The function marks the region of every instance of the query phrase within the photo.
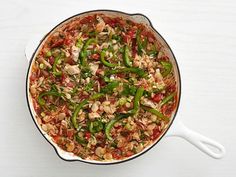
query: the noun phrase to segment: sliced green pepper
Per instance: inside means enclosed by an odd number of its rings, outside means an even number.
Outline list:
[[[75,135],[75,138],[78,143],[83,145],[88,143],[88,141],[87,140],[82,138],[77,135]]]
[[[44,106],[46,103],[44,99],[42,98],[45,96],[51,96],[49,95],[60,97],[63,95],[55,91],[47,91],[42,93],[41,93],[38,98],[38,102],[40,106]]]
[[[145,50],[147,49],[148,41],[147,37],[146,37],[143,42],[142,45]]]
[[[89,92],[93,90],[94,85],[94,81],[93,80],[91,81],[86,85],[84,86],[84,90],[87,92]]]
[[[132,85],[131,85],[124,83],[123,86],[123,92],[122,90],[121,95],[127,96],[132,95],[134,96],[136,94],[137,88],[136,86]]]
[[[71,121],[75,129],[77,129],[79,126],[76,120],[78,115],[78,114],[83,106],[87,104],[88,104],[88,100],[86,99],[84,100],[75,107],[75,111],[74,111],[72,116]]]
[[[90,100],[95,100],[105,95],[101,93],[98,93],[93,95],[88,99],[86,99],[84,100],[75,107],[75,111],[74,111],[72,116],[71,121],[75,129],[77,129],[79,127],[77,121],[76,121],[78,114],[83,107],[84,106],[89,103],[87,102]]]
[[[114,67],[118,65],[116,64],[114,64],[109,62],[105,60],[105,56],[106,52],[104,51],[102,51],[100,55],[101,55],[101,58],[100,59],[103,64],[108,67]]]
[[[120,120],[128,117],[132,114],[126,113],[128,114],[120,114],[116,116],[116,117],[106,124],[105,129],[105,134],[108,140],[113,140],[113,139],[110,135],[111,130],[116,122],[120,121]]]
[[[172,69],[172,64],[170,62],[162,61],[161,62],[162,66],[164,67],[164,71],[161,72],[162,76],[165,77],[170,73],[171,73]]]
[[[73,88],[71,92],[70,91],[71,96],[73,96],[77,93],[78,89],[77,85],[76,87]]]
[[[95,43],[98,41],[94,38],[91,38],[87,40],[83,47],[81,52],[80,53],[80,58],[81,64],[82,66],[86,66],[87,64],[87,57],[88,53],[87,55],[87,49],[90,44]]]
[[[147,53],[149,56],[154,58],[155,57],[158,55],[158,51],[155,45],[154,44],[151,46],[151,50],[147,51]]]
[[[161,103],[161,106],[165,104],[166,104],[173,99],[176,94],[175,92],[173,93],[172,93],[164,98]]]
[[[89,131],[92,133],[96,133],[101,131],[101,129],[102,131],[104,126],[103,123],[101,121],[97,120],[95,121],[93,121],[89,123]]]
[[[52,71],[53,69],[53,75],[58,76],[62,75],[62,72],[61,71],[57,71],[57,67],[56,67],[58,63],[58,62],[61,58],[62,57],[60,53],[55,59],[54,63],[53,64]]]
[[[81,48],[83,44],[83,43],[81,39],[82,38],[79,38],[76,43],[76,47]]]
[[[47,51],[45,55],[45,57],[51,57],[52,56],[52,52],[51,51]]]
[[[94,37],[99,33],[96,31],[91,31],[88,33],[89,37]]]
[[[51,91],[59,92],[58,91],[58,90],[55,84],[52,84],[51,87]]]
[[[139,108],[140,102],[139,104],[141,97],[142,97],[144,92],[144,88],[141,87],[137,89],[134,99],[134,105],[132,110],[131,111],[132,114],[136,114]]]
[[[88,77],[91,77],[92,75],[92,73],[90,69],[91,68],[85,67],[83,69],[82,67],[81,73],[81,77],[85,79]]]
[[[104,94],[102,93],[97,93],[93,95],[90,97],[90,100],[96,100],[104,96]]]
[[[143,48],[142,41],[141,39],[140,30],[138,30],[136,36],[137,43],[138,49],[138,54],[141,55],[143,51],[142,52]]]
[[[123,60],[126,67],[132,67],[132,63],[130,61],[129,54],[129,50],[127,45],[124,46],[123,56]]]
[[[114,39],[119,42],[121,41],[121,36],[117,35],[114,35],[113,33],[112,38],[113,39]]]
[[[105,72],[105,75],[110,75],[120,73],[134,73],[138,75],[140,77],[146,77],[147,75],[147,73],[143,70],[139,68],[131,67],[129,68],[125,68],[113,70],[109,70]]]
[[[169,121],[169,118],[164,115],[160,112],[155,109],[147,107],[147,106],[142,105],[142,108],[147,111],[155,115],[159,118],[165,121]]]

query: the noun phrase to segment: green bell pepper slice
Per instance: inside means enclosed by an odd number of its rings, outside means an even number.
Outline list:
[[[53,75],[58,76],[62,75],[62,72],[61,71],[57,71],[57,65],[62,56],[61,55],[60,53],[55,59],[54,63],[53,64],[52,71],[53,69]]]
[[[142,105],[142,107],[144,110],[149,112],[155,115],[162,120],[163,120],[167,122],[169,121],[169,118],[164,115],[160,112],[155,109]]]
[[[140,100],[143,95],[144,91],[144,88],[141,87],[137,89],[134,99],[134,103],[132,104],[134,104],[133,108],[130,112],[133,114],[136,114],[139,108],[140,104]]]
[[[173,99],[176,94],[175,92],[173,93],[172,93],[164,98],[161,102],[161,104],[160,102],[161,106],[165,105],[166,104]]]
[[[75,140],[80,144],[85,145],[89,142],[87,140],[82,138],[77,135],[75,135]]]
[[[43,92],[39,95],[38,100],[38,102],[40,106],[44,106],[46,103],[44,99],[42,98],[45,96],[51,96],[49,95],[60,97],[63,95],[55,91],[45,91],[47,92]]]
[[[75,111],[74,111],[72,116],[71,121],[75,129],[78,129],[79,126],[76,119],[77,119],[78,114],[84,105],[85,106],[87,103],[88,105],[88,100],[86,99],[84,100],[75,107]]]
[[[78,129],[79,126],[76,119],[77,119],[78,114],[83,107],[87,104],[88,104],[88,101],[90,100],[94,100],[98,99],[103,96],[105,95],[101,93],[96,94],[92,95],[89,99],[87,99],[84,100],[76,106],[72,116],[71,119],[72,124],[76,130],[77,129]]]
[[[108,67],[114,67],[118,65],[116,64],[114,64],[109,62],[105,60],[105,53],[106,55],[105,51],[102,51],[100,55],[100,59],[103,64]]]
[[[172,64],[170,62],[162,61],[161,62],[162,67],[163,65],[164,71],[161,72],[162,76],[165,77],[169,75],[171,73],[173,65],[172,67]]]
[[[111,141],[113,140],[113,139],[110,134],[111,130],[116,122],[120,121],[121,120],[130,116],[132,114],[126,113],[128,114],[120,114],[116,116],[116,117],[106,124],[105,129],[105,134],[107,139]]]
[[[104,125],[103,124],[101,121],[97,120],[89,122],[89,131],[94,134],[94,133],[101,132],[99,131],[103,130]]]
[[[124,46],[123,56],[123,60],[126,67],[132,67],[132,64],[129,57],[129,49],[127,45]]]
[[[89,45],[93,43],[97,43],[97,40],[95,38],[91,38],[87,40],[84,45],[80,54],[80,61],[82,66],[86,66],[87,64],[87,49]]]
[[[143,46],[140,33],[140,30],[138,30],[136,36],[137,43],[138,49],[138,54],[141,55],[143,51]]]

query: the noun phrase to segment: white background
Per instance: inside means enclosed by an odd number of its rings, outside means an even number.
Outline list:
[[[107,0],[78,0],[58,1],[41,0],[35,1],[29,0],[25,1],[11,0],[6,1],[0,0],[0,110],[0,177],[10,176],[31,177],[41,176],[46,177],[60,176],[95,177],[109,176],[116,177],[166,176],[197,177],[236,177],[236,171],[236,61],[236,1],[232,0],[221,1],[207,0],[184,0],[180,1],[162,0],[146,0],[142,1],[124,0],[115,1]],[[25,80],[28,64],[24,56],[25,45],[32,35],[46,31],[49,26],[55,25],[62,20],[77,13],[95,9],[115,9],[127,12],[139,12],[147,15],[172,48],[178,61],[182,77],[182,97],[177,119],[181,119],[187,126],[220,142],[226,147],[227,153],[224,159],[218,160],[213,159],[204,154],[190,144],[181,139],[175,138],[165,138],[153,149],[139,158],[123,164],[108,166],[97,166],[85,164],[78,162],[65,162],[58,158],[53,149],[41,135],[34,125],[27,108],[25,96]]]

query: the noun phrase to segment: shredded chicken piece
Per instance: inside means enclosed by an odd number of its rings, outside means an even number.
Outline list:
[[[99,114],[96,112],[92,112],[88,114],[88,117],[91,119],[100,118],[101,117],[100,114]]]
[[[96,29],[98,32],[102,32],[103,31],[105,27],[105,23],[101,17],[99,16],[97,16],[98,24],[96,25]]]
[[[89,64],[92,74],[95,75],[99,67],[99,66],[100,65],[91,63]]]
[[[65,71],[70,75],[80,74],[80,70],[78,66],[79,65],[71,65],[67,64],[65,67]]]
[[[76,62],[78,61],[79,55],[81,49],[75,46],[72,46],[71,51],[72,55],[72,59]]]
[[[42,63],[47,67],[51,69],[52,68],[51,64],[44,59],[44,58],[41,57],[37,60],[41,63]]]

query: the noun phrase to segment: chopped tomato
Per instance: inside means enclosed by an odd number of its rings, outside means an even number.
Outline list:
[[[75,86],[73,82],[70,82],[66,84],[67,86],[73,88]]]
[[[49,74],[46,70],[42,70],[41,69],[40,76],[44,76],[45,78],[49,76]]]
[[[79,98],[82,100],[86,99],[90,96],[88,95],[81,95]]]
[[[57,144],[60,138],[60,136],[56,135],[57,136],[53,136],[54,141],[55,141]]]
[[[64,44],[64,39],[60,38],[58,39],[52,43],[51,48],[53,48],[61,46]]]
[[[82,24],[87,24],[91,23],[95,20],[95,16],[86,16],[88,17],[84,17],[80,22]]]
[[[130,109],[128,108],[124,105],[120,107],[117,109],[118,114],[119,113],[124,113]]]
[[[36,100],[33,99],[33,105],[35,112],[39,114],[41,110]]]
[[[176,86],[174,85],[170,85],[166,88],[167,92],[172,93],[176,91]]]
[[[35,73],[32,73],[30,77],[30,81],[34,82],[37,78]]]
[[[132,29],[133,30],[128,31],[127,34],[129,36],[131,37],[129,38],[135,38],[136,31]]]
[[[112,153],[113,158],[115,159],[119,159],[123,156],[120,155],[122,154],[121,150],[117,149],[115,149]]]
[[[135,56],[137,53],[136,40],[137,39],[132,39],[132,57],[136,57]]]
[[[161,109],[164,115],[169,116],[171,116],[171,112],[172,113],[174,109],[174,105],[172,104],[166,104],[164,105],[163,105]]]
[[[67,132],[67,136],[70,138],[72,138],[74,134],[74,130],[72,129],[68,129]]]
[[[131,40],[131,39],[129,35],[123,35],[123,40],[125,43],[129,43],[127,42]]]
[[[52,66],[54,63],[54,58],[55,57],[51,56],[49,58],[49,62]]]
[[[91,137],[91,133],[90,132],[86,132],[85,135],[85,139],[87,140]]]
[[[82,37],[85,38],[89,37],[89,35],[85,33],[86,34],[82,34]]]
[[[110,103],[113,104],[116,102],[116,98],[109,98]]]
[[[65,62],[71,65],[73,65],[77,63],[71,58],[73,57],[67,57],[69,58],[65,58]]]
[[[159,127],[155,127],[157,128],[153,129],[153,133],[151,139],[152,137],[152,141],[153,140],[157,139],[160,135],[161,131],[160,132]]]
[[[61,83],[64,83],[66,78],[66,75],[63,73],[62,72],[61,79]]]
[[[119,125],[113,128],[117,129],[121,129],[122,127],[123,126]]]
[[[131,151],[127,151],[126,153],[126,157],[132,156],[134,153]]]
[[[63,110],[67,117],[68,116],[71,115],[69,113],[69,109],[66,107],[65,106]]]
[[[126,74],[124,73],[117,73],[117,77],[121,78],[125,78]]]
[[[104,17],[103,19],[105,23],[112,27],[115,27],[117,22],[117,21],[108,17]]]
[[[72,42],[72,40],[67,38],[67,39],[64,40],[64,44],[66,45],[70,45]]]
[[[106,85],[105,81],[101,78],[98,78],[98,83],[99,81],[100,86],[105,86]]]
[[[97,53],[95,53],[91,55],[91,59],[98,60],[100,59],[100,55]]]
[[[152,99],[154,102],[158,103],[162,100],[163,96],[163,94],[162,93],[158,93],[157,95],[156,93]]]
[[[169,57],[167,56],[163,56],[159,58],[160,61],[165,60],[163,61],[168,61],[169,59]]]

